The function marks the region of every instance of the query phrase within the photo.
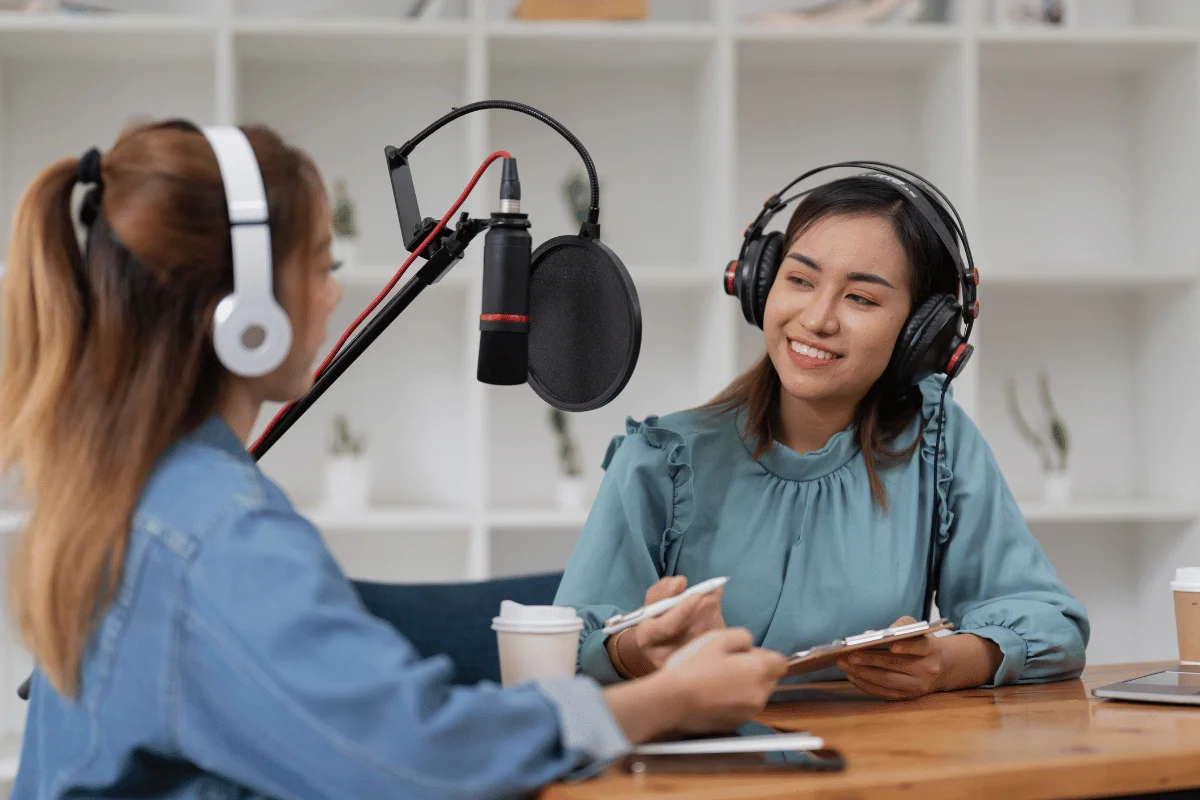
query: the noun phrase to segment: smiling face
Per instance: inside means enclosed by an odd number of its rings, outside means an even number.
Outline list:
[[[890,218],[863,214],[834,214],[818,219],[797,236],[789,248],[767,298],[763,327],[767,350],[786,394],[815,405],[855,408],[887,368],[898,337],[911,310],[912,269]]]

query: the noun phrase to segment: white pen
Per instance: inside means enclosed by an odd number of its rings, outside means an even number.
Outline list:
[[[648,605],[627,613],[614,616],[605,621],[605,626],[601,631],[606,635],[610,635],[638,624],[642,621],[658,616],[673,608],[692,596],[709,593],[723,586],[730,579],[726,577],[716,577],[697,584],[687,589],[682,593]]]

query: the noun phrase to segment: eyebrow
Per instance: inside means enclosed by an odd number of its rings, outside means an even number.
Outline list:
[[[849,281],[854,282],[862,282],[875,284],[890,288],[895,288],[891,283],[881,276],[873,273],[859,272],[852,272],[847,276]],[[787,258],[801,262],[817,272],[821,272],[821,267],[814,261],[810,258],[799,253],[788,253]]]

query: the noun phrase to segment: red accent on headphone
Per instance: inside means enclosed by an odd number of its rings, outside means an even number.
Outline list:
[[[501,322],[524,323],[528,323],[530,318],[526,315],[504,314],[481,314],[480,319],[481,322]]]
[[[735,295],[735,281],[737,265],[738,261],[734,260],[728,263],[725,275],[725,289],[727,295]]]
[[[973,268],[972,273],[972,277],[974,285],[978,287],[980,280],[980,276],[978,268]]]
[[[980,301],[975,301],[973,308],[973,318],[978,319],[980,312]]]
[[[968,345],[964,344],[960,344],[951,357],[944,371],[948,375],[952,376],[955,368],[960,360]]]

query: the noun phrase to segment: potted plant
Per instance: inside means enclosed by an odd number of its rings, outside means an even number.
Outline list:
[[[334,258],[342,262],[341,270],[344,271],[355,262],[358,235],[355,206],[348,193],[347,184],[345,178],[335,179],[334,202],[331,214],[331,224],[333,236],[332,250]]]
[[[585,504],[585,487],[582,468],[579,457],[579,451],[571,431],[568,416],[564,411],[552,407],[549,414],[551,425],[556,435],[559,467],[559,472],[556,488],[556,499],[558,507],[563,510],[580,510]]]
[[[1047,374],[1041,372],[1038,376],[1039,393],[1046,419],[1039,432],[1027,422],[1020,410],[1014,380],[1010,378],[1005,386],[1009,413],[1019,434],[1039,455],[1043,471],[1044,497],[1046,502],[1059,504],[1067,502],[1070,497],[1070,483],[1068,471],[1069,437],[1065,423],[1059,415],[1052,401]]]
[[[333,436],[328,459],[325,466],[325,495],[323,505],[328,509],[343,511],[361,511],[369,505],[371,475],[371,465],[365,454],[365,444],[363,438],[352,433],[346,416],[338,413],[333,420]]]

